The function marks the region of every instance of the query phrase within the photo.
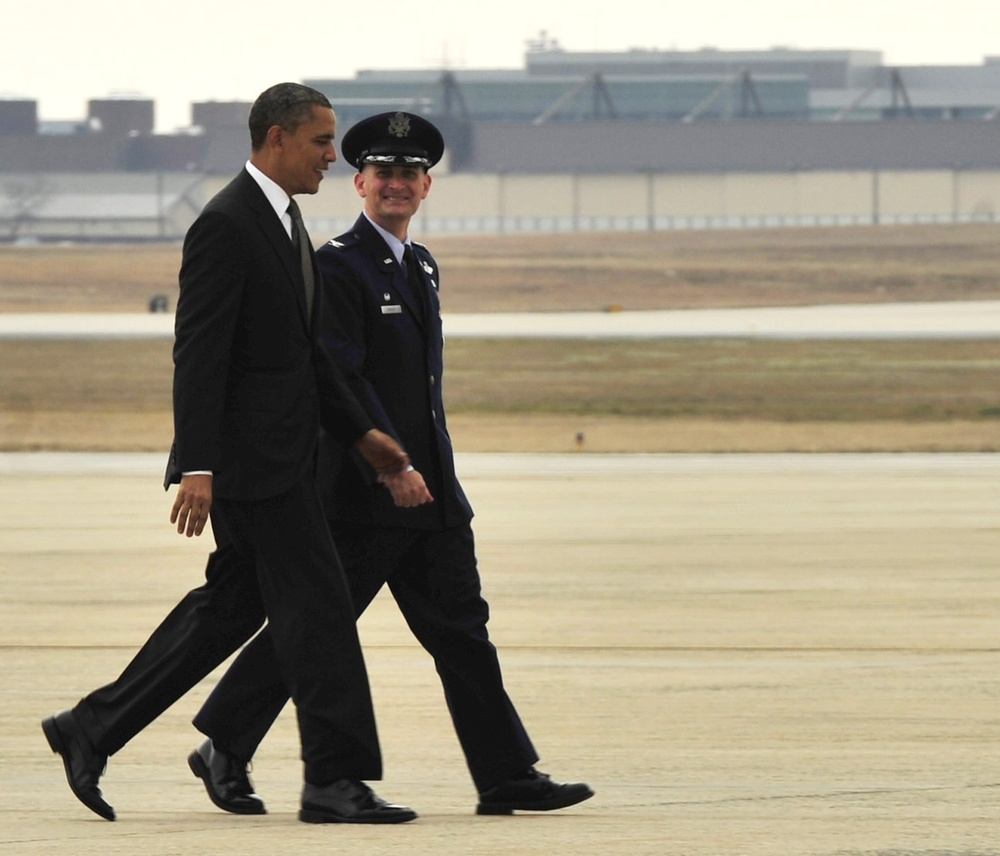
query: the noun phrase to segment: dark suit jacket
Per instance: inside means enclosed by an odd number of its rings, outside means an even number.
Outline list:
[[[321,419],[325,429],[348,448],[373,425],[319,343],[317,321],[322,311],[322,289],[317,288],[312,324],[307,322],[302,269],[289,237],[258,184],[245,169],[208,203],[187,233],[184,244],[175,326],[173,401],[175,437],[168,466],[167,483],[179,481],[182,471],[212,470],[214,496],[233,499],[263,499],[288,489],[314,465]]]
[[[407,451],[415,468],[423,475],[436,502],[415,508],[396,508],[386,488],[375,484],[370,468],[354,454],[347,454],[337,438],[326,438],[323,449],[330,461],[320,468],[320,481],[329,476],[325,498],[329,516],[342,520],[419,528],[437,528],[468,523],[473,512],[456,477],[452,444],[447,429],[442,393],[443,345],[436,262],[424,245],[413,244],[421,269],[421,282],[412,288],[383,238],[362,214],[352,229],[317,250],[324,292],[323,339],[335,362],[341,367],[359,401],[380,429],[395,437]]]

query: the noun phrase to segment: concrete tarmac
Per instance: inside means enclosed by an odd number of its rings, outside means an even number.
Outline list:
[[[998,640],[1000,455],[581,455],[467,455],[458,463],[475,509],[480,562],[507,685],[543,758],[539,766],[558,777],[587,780],[598,794],[580,806],[552,814],[476,817],[473,792],[430,659],[413,641],[390,599],[381,596],[360,621],[387,768],[379,793],[418,809],[420,820],[400,827],[312,826],[296,821],[301,772],[293,710],[286,710],[255,758],[253,776],[270,814],[246,819],[215,810],[184,760],[200,739],[188,723],[217,676],[205,680],[113,758],[101,783],[120,820],[108,824],[74,800],[40,730],[39,720],[114,677],[181,594],[199,583],[210,539],[181,539],[166,522],[172,495],[159,488],[162,455],[0,455],[0,782],[0,854],[329,854],[583,854],[587,856],[925,856],[997,854],[1000,843],[1000,644]]]

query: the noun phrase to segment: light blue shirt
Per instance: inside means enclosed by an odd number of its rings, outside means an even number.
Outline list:
[[[405,247],[411,243],[408,237],[405,242],[400,241],[397,237],[386,230],[377,223],[365,212],[363,212],[366,218],[386,242],[393,254],[398,264],[402,265],[403,261],[403,255]]]

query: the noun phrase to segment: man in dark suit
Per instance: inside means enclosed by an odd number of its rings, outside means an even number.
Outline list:
[[[323,324],[324,339],[375,424],[405,445],[413,466],[381,479],[392,488],[392,497],[377,485],[378,475],[336,436],[325,437],[319,478],[330,477],[325,497],[328,520],[343,559],[356,610],[360,614],[386,582],[413,632],[433,658],[445,690],[446,700],[479,797],[479,814],[509,814],[516,810],[552,810],[576,804],[594,795],[585,783],[558,783],[533,768],[538,757],[504,688],[498,658],[487,631],[489,608],[482,596],[470,522],[474,514],[458,480],[442,399],[443,343],[436,262],[425,247],[408,240],[408,225],[432,185],[429,170],[442,156],[444,144],[438,129],[417,115],[400,112],[372,117],[352,127],[343,139],[343,156],[359,170],[354,183],[365,208],[353,228],[318,251],[326,306]],[[288,697],[273,638],[265,630],[242,651],[195,719],[195,727],[248,762]],[[225,798],[210,790],[214,803],[228,809]]]
[[[218,547],[209,562],[205,585],[189,593],[160,626],[118,680],[89,694],[72,709],[44,720],[43,729],[53,751],[62,755],[70,788],[89,808],[111,821],[116,816],[97,785],[107,758],[243,643],[267,618],[276,666],[296,706],[306,775],[299,818],[308,822],[396,823],[415,819],[414,811],[382,801],[364,781],[382,778],[380,750],[350,594],[325,520],[314,478],[320,423],[329,435],[361,455],[376,473],[388,477],[408,467],[408,457],[393,439],[376,428],[321,345],[317,333],[323,305],[315,259],[293,196],[317,191],[328,165],[335,161],[335,115],[324,95],[300,84],[278,84],[258,96],[249,116],[252,154],[244,170],[206,206],[185,237],[175,326],[174,439],[165,482],[180,483],[170,517],[183,535],[200,535],[210,516]],[[223,746],[207,742],[188,759],[194,773],[224,793],[236,811],[263,814],[245,770]]]

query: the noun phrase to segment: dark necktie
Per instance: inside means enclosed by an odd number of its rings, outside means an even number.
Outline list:
[[[403,259],[407,274],[407,279],[412,295],[416,299],[422,322],[426,322],[426,316],[427,312],[425,287],[418,262],[413,252],[410,244],[405,244],[404,249]]]
[[[299,207],[293,198],[289,203],[288,208],[292,223],[292,242],[299,256],[304,282],[307,317],[311,319],[315,288],[314,273],[309,252],[309,238],[304,226]]]

